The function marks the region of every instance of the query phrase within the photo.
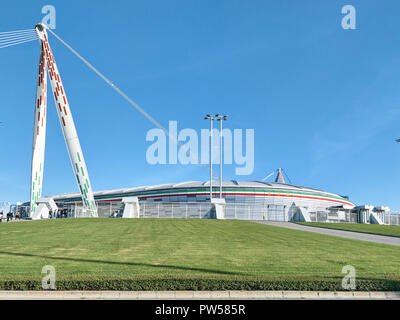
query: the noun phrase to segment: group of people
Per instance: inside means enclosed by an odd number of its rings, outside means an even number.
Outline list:
[[[57,210],[53,212],[51,209],[49,212],[49,216],[50,220],[52,218],[67,218],[68,216],[68,211],[65,209],[57,209]]]
[[[116,211],[115,211],[109,216],[112,218],[116,218],[121,216],[121,212],[118,210]]]
[[[6,219],[8,219],[5,221],[10,222],[8,221],[13,220],[13,214],[12,212],[8,212],[6,215]],[[15,214],[15,220],[19,220],[21,219],[21,215],[19,211]],[[4,217],[4,214],[1,210],[0,215],[0,223],[2,222]]]
[[[13,212],[9,212],[6,214],[2,212],[4,211],[0,211],[0,223],[6,220],[8,222],[14,220],[20,220],[22,217],[22,215],[20,211],[16,211],[15,216]],[[49,218],[66,218],[68,217],[68,213],[67,209],[58,209],[54,211],[52,211],[50,210],[49,214]]]

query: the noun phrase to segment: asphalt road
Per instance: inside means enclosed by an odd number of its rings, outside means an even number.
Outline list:
[[[259,223],[268,225],[281,227],[298,230],[328,235],[346,238],[360,240],[391,245],[400,246],[400,238],[395,237],[378,235],[368,234],[350,231],[337,230],[333,229],[324,228],[309,226],[302,225],[290,222],[266,221],[252,221]]]

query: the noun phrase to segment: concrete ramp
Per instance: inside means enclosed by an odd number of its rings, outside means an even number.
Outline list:
[[[370,216],[370,221],[371,223],[376,224],[383,225],[384,223],[380,218],[375,212],[372,212]]]
[[[309,213],[307,209],[303,207],[299,207],[295,213],[293,217],[294,222],[295,221],[304,222],[311,222],[311,218]]]

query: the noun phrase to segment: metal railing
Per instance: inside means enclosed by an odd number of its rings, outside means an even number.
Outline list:
[[[208,218],[213,217],[214,212],[212,203],[206,202],[170,202],[140,201],[140,209],[139,218]],[[254,220],[285,221],[291,221],[298,208],[279,205],[268,205],[261,203],[240,203],[228,202],[225,206],[225,219]],[[332,210],[324,210],[322,208],[317,211],[309,211],[311,222],[342,223],[358,223],[358,214],[350,211]],[[98,217],[121,217],[123,212],[124,206],[122,202],[97,203],[98,213]],[[84,217],[92,217],[91,213],[86,211],[81,205],[74,205],[67,208],[66,213],[63,217],[73,217],[77,218]],[[396,225],[400,226],[400,213],[383,214],[383,222],[387,225]],[[18,210],[21,214],[21,218],[29,216],[29,207],[23,206],[12,206],[13,217]],[[3,216],[6,217],[6,211]]]
[[[392,225],[399,225],[400,227],[400,213],[390,213],[385,215],[385,219],[384,219],[385,224]]]
[[[140,202],[140,210],[139,217],[142,218],[200,218],[208,218],[212,211],[213,205],[210,203],[202,203],[168,202]]]
[[[358,217],[357,213],[345,212],[333,212],[325,211],[323,212],[310,212],[310,218],[312,222],[331,223],[357,223],[358,221]]]

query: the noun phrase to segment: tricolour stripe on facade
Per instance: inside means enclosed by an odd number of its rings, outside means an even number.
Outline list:
[[[342,198],[331,196],[327,196],[309,193],[285,191],[265,190],[237,190],[225,189],[222,194],[224,196],[234,196],[238,195],[249,196],[272,197],[279,197],[326,201],[330,202],[334,202],[351,206],[354,206],[354,204]],[[210,192],[203,190],[184,190],[180,191],[168,191],[145,194],[136,193],[128,196],[136,196],[140,199],[145,199],[180,196],[190,196],[203,195],[208,196]],[[114,196],[113,196],[95,197],[97,202],[106,202],[121,201],[123,197],[127,197],[128,195],[119,194]],[[67,200],[64,204],[70,204],[79,203],[82,201]],[[213,193],[214,196],[219,196],[219,192],[215,191]]]

